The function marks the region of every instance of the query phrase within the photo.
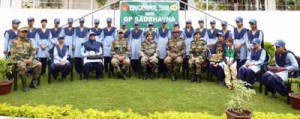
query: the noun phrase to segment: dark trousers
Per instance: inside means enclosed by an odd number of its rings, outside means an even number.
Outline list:
[[[66,77],[70,72],[72,69],[71,68],[71,64],[70,63],[66,63],[66,64],[62,66],[59,64],[52,64],[52,69],[53,77],[56,79],[58,76],[60,72],[61,74],[63,79],[66,78]]]
[[[267,92],[268,94],[269,91],[273,93],[275,92],[271,85],[271,84],[270,80],[273,75],[272,75],[269,73],[265,73],[262,77],[262,82],[265,87],[265,92]]]
[[[253,86],[254,82],[254,78],[255,72],[250,69],[251,68],[241,67],[238,72],[238,79],[240,79],[244,81],[245,81]]]
[[[104,68],[105,72],[108,72],[109,67],[111,64],[111,57],[104,57]]]
[[[158,70],[160,74],[166,73],[167,71],[167,69],[164,63],[164,59],[159,59],[159,63]]]
[[[243,60],[237,59],[237,71],[239,71],[240,67],[241,67],[245,64],[246,60],[246,59]]]
[[[210,73],[216,76],[219,82],[222,83],[224,82],[225,74],[224,73],[224,69],[219,65],[216,67],[215,67],[211,64],[210,63],[209,69]]]
[[[139,63],[140,63],[138,59],[133,59],[132,61],[131,59],[131,64],[132,70],[134,73],[138,73],[140,69],[139,68]]]
[[[270,82],[270,86],[273,90],[274,88],[274,91],[279,93],[280,95],[284,96],[288,96],[287,86],[284,82],[279,76],[275,74],[276,75],[273,75],[269,77]]]
[[[81,58],[76,58],[75,57],[74,62],[75,69],[78,74],[82,73],[83,67],[83,59]]]
[[[39,58],[39,60],[42,64],[42,68],[41,73],[40,75],[44,75],[46,73],[47,63],[47,58]]]
[[[96,71],[96,77],[98,78],[102,78],[103,76],[103,64],[99,62],[95,62],[97,63],[85,63],[83,67],[83,73],[84,79],[88,79],[89,75],[90,72],[94,70]]]

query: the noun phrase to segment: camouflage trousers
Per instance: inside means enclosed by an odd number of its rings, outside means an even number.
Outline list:
[[[17,61],[17,69],[16,69],[18,73],[18,77],[22,80],[22,83],[26,83],[26,73],[30,70],[32,70],[32,76],[33,80],[37,80],[39,75],[41,71],[42,64],[37,60],[33,60],[31,63],[31,64],[28,65],[23,62],[24,61]],[[11,65],[9,66],[8,67],[11,72],[13,68],[13,65]]]
[[[164,60],[164,62],[166,66],[169,70],[170,71],[174,73],[174,72],[179,71],[181,66],[183,62],[183,58],[181,56],[175,57],[177,58],[172,58],[169,56],[167,56]]]
[[[113,57],[111,61],[111,65],[113,66],[115,72],[116,71],[118,73],[122,72],[120,71],[123,70],[127,70],[129,68],[130,64],[130,59],[127,57],[121,61],[116,57]],[[119,66],[122,65],[122,67]]]
[[[156,68],[158,64],[158,58],[154,57],[149,57],[145,56],[141,58],[141,67],[143,68],[143,72],[146,72],[147,70],[147,66],[150,66],[152,70],[153,69],[157,69]]]
[[[201,74],[201,70],[202,66],[201,68],[203,61],[204,63],[204,59],[200,56],[199,57],[195,57],[195,58],[194,60],[191,56],[188,62],[190,73],[193,73],[197,75]]]

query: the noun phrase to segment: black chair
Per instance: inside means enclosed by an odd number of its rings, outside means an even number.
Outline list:
[[[141,57],[139,57],[139,64],[138,65],[140,66],[138,66],[140,70],[138,72],[138,78],[143,78],[141,77],[142,73],[144,73],[142,70],[141,61]],[[147,71],[150,71],[150,67],[147,66]],[[154,74],[158,76],[158,72],[154,72]],[[159,61],[159,57],[157,57],[158,59]],[[154,70],[156,71],[159,69]],[[157,67],[158,69],[158,66]]]
[[[51,84],[52,80],[52,72],[51,74],[53,67],[52,69],[52,65],[54,62],[54,48],[56,47],[51,48],[48,52],[48,63],[47,61],[48,65],[48,84]],[[68,55],[68,61],[69,61],[71,65],[70,80],[73,81],[73,61],[70,55]],[[67,48],[69,49],[68,45]]]
[[[289,104],[290,104],[290,100],[289,93],[290,93],[292,92],[291,87],[292,89],[292,84],[293,82],[288,79],[286,83],[285,81],[285,83],[287,87],[287,92],[286,96],[287,94],[287,99],[286,103]],[[297,69],[289,72],[288,77],[291,78],[299,78],[300,76],[300,68]],[[300,88],[300,83],[299,86]]]
[[[109,65],[108,69],[109,67],[108,72],[108,77],[111,78],[113,74],[113,76],[115,76],[114,73],[114,69],[111,63],[111,61],[110,60]],[[131,78],[132,72],[131,64],[130,66],[129,64],[128,71],[128,77]],[[123,64],[118,65],[121,67],[122,65]],[[112,61],[112,58],[111,59]]]
[[[259,84],[259,93],[262,93],[263,86],[263,82],[262,77],[264,73],[268,71],[268,68],[271,58],[270,54],[266,54],[266,58],[261,67],[261,70],[257,72],[254,76],[254,77]]]

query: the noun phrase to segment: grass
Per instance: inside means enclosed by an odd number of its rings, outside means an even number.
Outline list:
[[[68,104],[72,105],[76,108],[83,109],[94,108],[102,111],[115,110],[121,110],[125,111],[131,109],[142,114],[145,114],[158,111],[159,112],[169,111],[188,112],[207,112],[216,115],[222,115],[226,107],[226,103],[228,99],[228,95],[232,92],[224,87],[218,85],[214,82],[208,82],[204,81],[200,84],[190,82],[186,80],[180,80],[173,82],[169,79],[144,80],[138,79],[134,77],[128,80],[119,80],[106,78],[102,81],[91,80],[87,82],[79,81],[81,80],[58,82],[47,85],[46,76],[45,76],[39,89],[32,89],[27,93],[23,93],[21,90],[21,86],[19,86],[19,90],[3,96],[0,96],[0,103],[9,103],[13,105],[22,105],[26,104],[33,105],[37,105],[41,104],[62,106]],[[283,113],[290,113],[299,114],[300,111],[293,110],[290,106],[285,103],[285,98],[279,96],[279,98],[275,99],[270,96],[264,96],[263,94],[257,93],[253,98],[251,106],[251,109],[255,111]]]

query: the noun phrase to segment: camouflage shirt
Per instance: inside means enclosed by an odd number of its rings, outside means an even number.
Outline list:
[[[206,50],[206,41],[202,40],[193,40],[192,42],[191,40],[190,49],[190,54],[194,56],[194,57],[198,57],[200,56],[204,58],[205,58],[207,53]]]
[[[18,38],[14,40],[13,40],[11,44],[11,55],[8,60],[9,63],[14,63],[28,59],[31,60],[35,59],[34,58],[36,53],[32,44],[30,40],[26,39],[27,40],[22,40]]]
[[[124,39],[116,39],[118,40],[114,40],[112,44],[112,50],[111,54],[114,55],[128,55],[130,54],[130,50],[128,41]]]
[[[142,41],[141,52],[141,53],[149,57],[153,56],[157,56],[158,52],[158,50],[157,43],[153,41],[149,42],[148,41],[144,41],[143,43]]]
[[[168,54],[173,53],[178,54],[176,55],[183,56],[185,53],[185,43],[183,39],[179,38],[175,39],[176,38],[173,38],[169,40],[167,44],[167,50]]]

